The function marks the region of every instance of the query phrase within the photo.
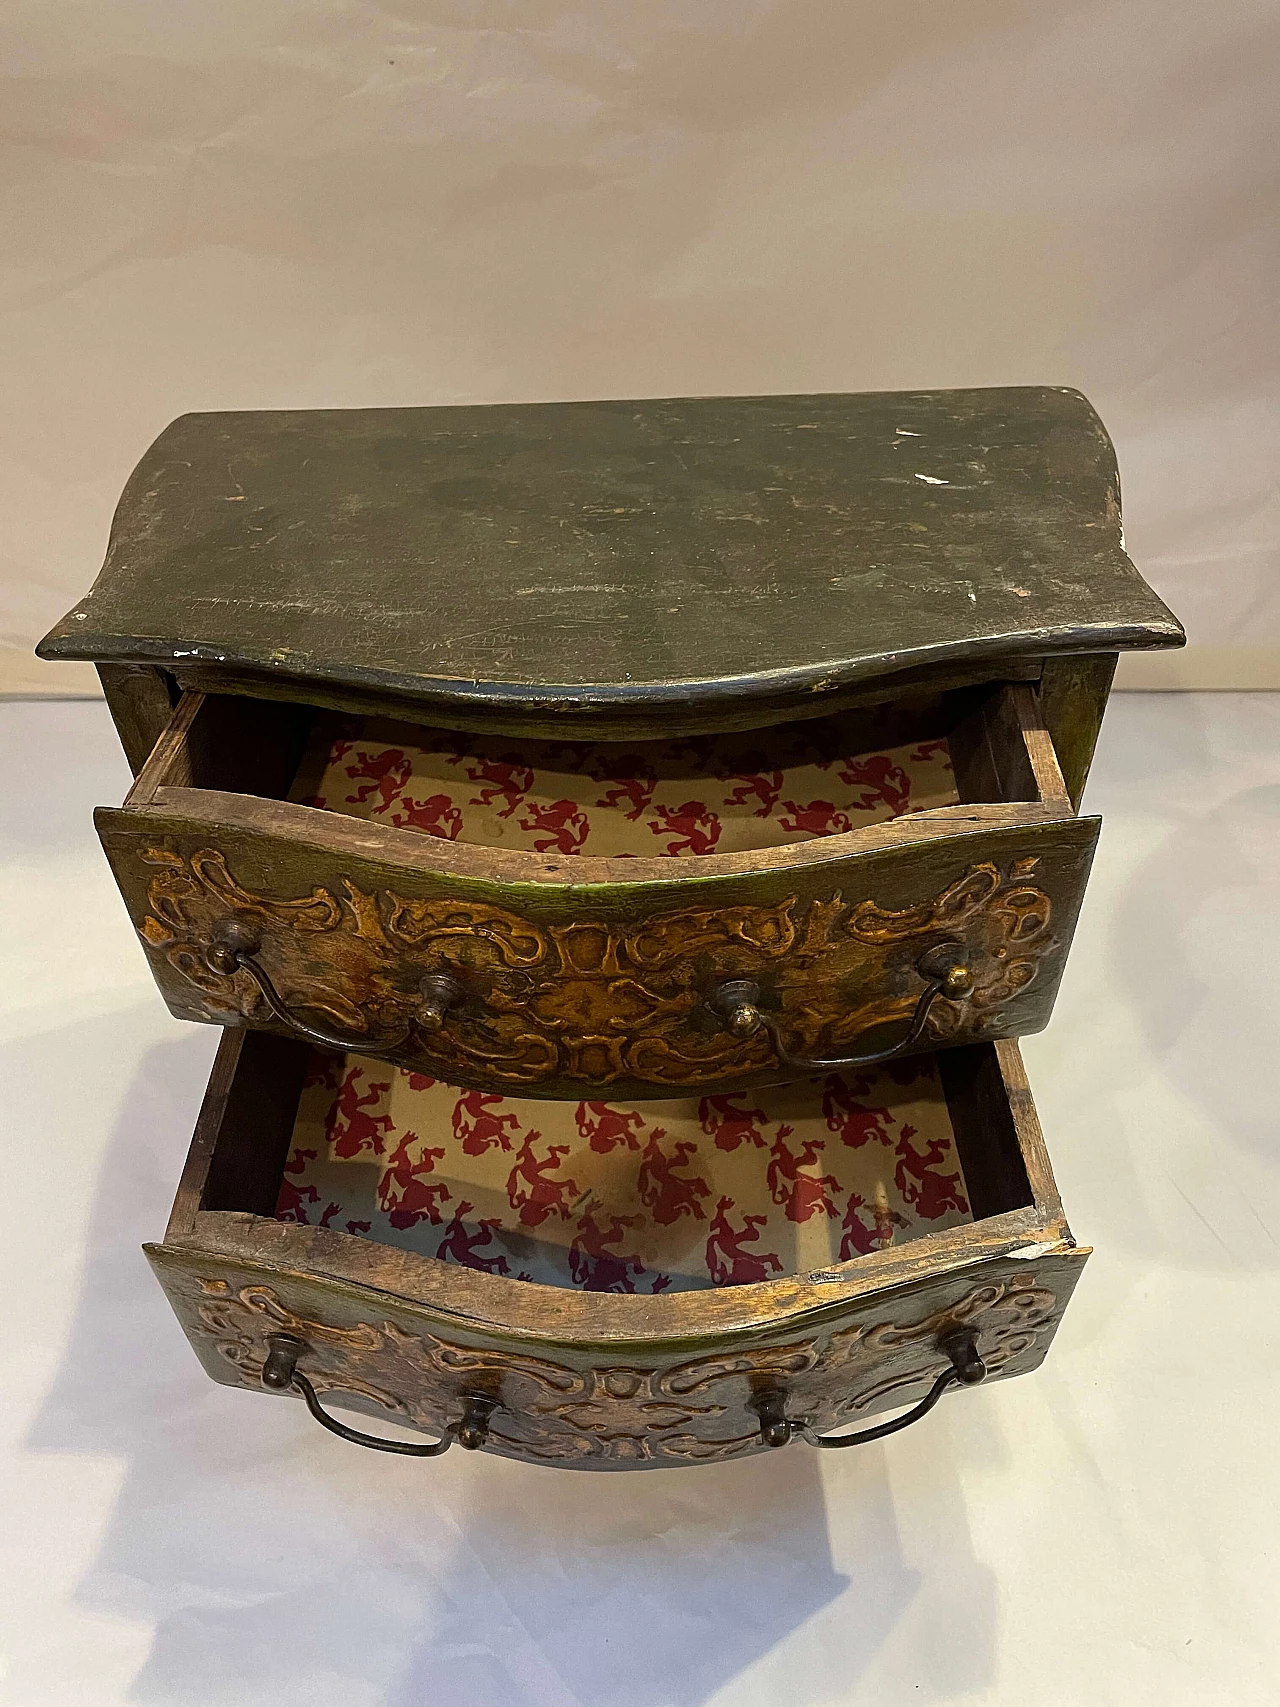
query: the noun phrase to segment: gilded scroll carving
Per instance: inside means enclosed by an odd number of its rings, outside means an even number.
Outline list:
[[[582,1370],[521,1352],[463,1347],[426,1332],[411,1334],[389,1321],[340,1326],[296,1313],[270,1287],[199,1278],[186,1326],[195,1337],[208,1341],[247,1387],[258,1387],[270,1336],[287,1332],[307,1344],[302,1367],[318,1392],[359,1397],[405,1423],[435,1431],[456,1416],[461,1393],[481,1391],[500,1401],[491,1424],[491,1442],[509,1455],[545,1462],[615,1466],[724,1460],[760,1449],[758,1428],[748,1407],[752,1393],[780,1385],[792,1395],[791,1414],[816,1416],[823,1427],[876,1407],[899,1391],[930,1384],[947,1364],[937,1336],[960,1323],[973,1328],[989,1372],[997,1374],[1051,1329],[1057,1309],[1056,1295],[1032,1276],[975,1287],[951,1305],[918,1318],[890,1319],[791,1342],[705,1357],[667,1367],[607,1366]]]
[[[925,1043],[994,1027],[1001,1005],[1035,980],[1043,957],[1052,947],[1050,894],[1034,881],[1036,859],[1015,860],[1006,875],[992,862],[972,865],[926,903],[897,911],[841,898],[689,908],[632,922],[587,918],[545,926],[495,905],[463,899],[409,900],[390,890],[362,891],[347,879],[286,900],[256,892],[233,877],[220,850],[204,848],[187,855],[153,847],[142,856],[153,867],[140,934],[149,947],[199,990],[212,1017],[265,1021],[259,990],[248,973],[211,971],[206,955],[212,929],[231,912],[248,916],[262,928],[264,964],[292,1007],[323,1017],[354,1041],[414,1026],[418,982],[426,971],[449,971],[465,994],[439,1030],[415,1030],[395,1057],[445,1080],[456,1075],[519,1087],[564,1080],[603,1085],[627,1080],[690,1088],[746,1076],[770,1066],[773,1052],[766,1036],[735,1037],[710,1014],[705,998],[716,981],[752,977],[766,986],[787,1046],[797,1055],[841,1054],[867,1028],[907,1017],[921,992],[914,945],[947,935],[970,946],[975,986],[964,999],[935,1002]]]
[[[1037,975],[1039,960],[1052,944],[1050,929],[1052,906],[1049,895],[1032,881],[1040,859],[1030,856],[1013,861],[1006,878],[993,862],[978,863],[927,904],[895,912],[865,900],[851,911],[845,928],[856,940],[886,946],[943,932],[964,937],[975,950],[976,983],[967,1004],[981,1015],[994,1016],[1000,1005],[1027,987]],[[959,1003],[940,1004],[935,1019],[935,1034],[945,1037],[962,1027],[965,1017]]]
[[[387,891],[384,899],[387,937],[414,947],[439,947],[456,940],[483,941],[492,947],[506,967],[529,968],[539,966],[548,956],[547,934],[531,923],[494,906],[470,902],[430,902],[406,900]]]

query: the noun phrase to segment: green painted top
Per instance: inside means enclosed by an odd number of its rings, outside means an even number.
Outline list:
[[[617,709],[812,692],[949,660],[1180,645],[1181,627],[1124,555],[1115,455],[1100,420],[1080,393],[1056,387],[937,392],[189,414],[165,429],[131,476],[115,516],[105,564],[91,591],[39,646],[42,658],[200,665],[491,708]]]

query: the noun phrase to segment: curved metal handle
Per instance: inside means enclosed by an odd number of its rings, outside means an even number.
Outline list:
[[[489,1396],[476,1394],[464,1396],[463,1415],[459,1422],[450,1424],[439,1441],[416,1443],[401,1442],[365,1433],[343,1424],[325,1412],[311,1383],[295,1366],[306,1348],[305,1343],[288,1334],[270,1338],[261,1377],[263,1385],[274,1391],[296,1390],[302,1397],[311,1415],[328,1431],[349,1442],[370,1449],[404,1456],[433,1457],[442,1455],[454,1442],[468,1450],[480,1449],[486,1442],[490,1417],[498,1402]]]
[[[762,1442],[769,1447],[782,1447],[798,1435],[819,1448],[841,1448],[869,1443],[901,1431],[924,1417],[936,1404],[948,1387],[954,1384],[975,1385],[983,1380],[988,1370],[978,1353],[976,1338],[970,1330],[959,1329],[937,1342],[951,1360],[951,1366],[940,1374],[925,1397],[905,1413],[889,1421],[851,1434],[837,1435],[819,1435],[806,1420],[789,1418],[785,1416],[786,1393],[780,1390],[771,1390],[759,1396],[753,1406],[760,1418]]]
[[[902,1039],[886,1049],[834,1058],[805,1057],[793,1054],[783,1043],[776,1021],[758,1006],[761,989],[752,979],[727,980],[712,993],[708,1005],[721,1017],[736,1036],[747,1038],[762,1029],[768,1034],[779,1064],[803,1072],[829,1072],[881,1063],[902,1054],[917,1043],[925,1029],[934,1002],[940,997],[954,999],[968,993],[973,988],[974,976],[968,964],[968,950],[960,943],[943,943],[930,949],[916,962],[916,969],[926,981]]]
[[[246,921],[233,915],[218,921],[212,928],[210,945],[203,955],[211,971],[228,976],[239,970],[246,971],[253,979],[274,1017],[313,1043],[335,1051],[382,1052],[398,1049],[408,1041],[415,1024],[425,1030],[439,1030],[448,1011],[462,996],[461,986],[448,973],[427,973],[418,985],[424,1000],[416,1019],[396,1032],[381,1034],[344,1034],[322,1030],[299,1018],[282,998],[267,972],[256,959],[261,947],[261,938]]]

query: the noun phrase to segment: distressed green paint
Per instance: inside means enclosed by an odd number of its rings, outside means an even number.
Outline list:
[[[1074,868],[1091,858],[1101,820],[1067,817],[998,828],[977,826],[916,843],[832,853],[803,863],[763,863],[751,872],[704,874],[716,857],[673,859],[669,881],[574,883],[571,860],[562,862],[556,881],[493,880],[429,866],[437,844],[413,831],[403,833],[414,845],[414,864],[332,850],[283,825],[267,833],[228,821],[222,823],[186,818],[157,807],[97,809],[94,820],[132,908],[154,871],[137,857],[142,846],[163,846],[186,854],[208,846],[221,850],[241,885],[283,899],[323,887],[341,894],[344,879],[368,893],[389,888],[412,900],[456,899],[484,903],[520,913],[541,925],[572,924],[587,915],[631,929],[648,917],[699,907],[768,906],[793,896],[805,902],[840,894],[874,897],[878,905],[898,909],[917,904],[973,863],[991,861],[1003,868],[1028,855]],[[444,854],[463,844],[441,843]],[[846,838],[823,838],[828,845]]]
[[[118,507],[105,566],[90,595],[41,643],[41,656],[216,668],[400,695],[430,707],[561,714],[665,705],[719,708],[764,697],[803,695],[952,660],[993,661],[1182,643],[1182,630],[1123,553],[1115,457],[1098,417],[1080,394],[1056,387],[994,390],[331,411],[272,411],[187,415],[169,427],[139,464]]]
[[[1117,662],[1115,652],[1047,660],[1039,688],[1040,711],[1052,739],[1073,808],[1078,811],[1093,758]]]

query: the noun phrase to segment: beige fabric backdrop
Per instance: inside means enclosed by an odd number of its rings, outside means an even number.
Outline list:
[[[1077,385],[1095,401],[1119,445],[1130,551],[1190,629],[1189,654],[1133,663],[1130,684],[1280,686],[1277,327],[1280,10],[1274,0],[1099,0],[1051,5],[994,0],[435,0],[9,0],[0,18],[1,260],[0,692],[84,692],[92,672],[36,664],[29,647],[97,573],[115,500],[135,460],[171,417],[190,409],[1051,383]]]

